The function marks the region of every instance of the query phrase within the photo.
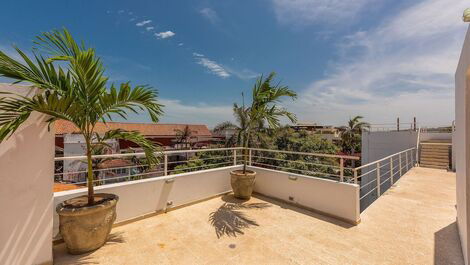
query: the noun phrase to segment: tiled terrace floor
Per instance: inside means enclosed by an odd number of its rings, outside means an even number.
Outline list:
[[[67,255],[63,244],[54,247],[55,264],[447,264],[463,264],[455,220],[455,174],[433,169],[415,168],[401,179],[398,184],[362,213],[362,222],[357,226],[351,226],[338,221],[262,197],[258,196],[240,205],[229,195],[213,199],[164,214],[155,216],[115,228],[112,233],[112,239],[100,249],[88,254],[77,256]]]

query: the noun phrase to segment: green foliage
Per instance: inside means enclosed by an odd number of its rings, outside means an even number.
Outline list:
[[[34,112],[47,114],[49,124],[60,119],[69,121],[78,127],[86,142],[88,162],[88,195],[89,203],[93,202],[93,177],[91,156],[93,146],[94,130],[96,123],[100,121],[112,120],[113,114],[126,119],[129,112],[147,111],[153,122],[157,122],[159,117],[162,113],[162,105],[157,102],[158,95],[156,91],[146,86],[139,86],[131,87],[129,83],[123,83],[117,87],[113,84],[107,87],[108,77],[104,76],[104,68],[100,59],[93,48],[88,48],[83,44],[78,44],[68,31],[64,29],[44,33],[36,38],[33,60],[16,47],[16,51],[25,63],[17,61],[0,51],[0,76],[13,79],[16,83],[24,81],[40,91],[30,98],[18,95],[13,92],[0,94],[0,142],[11,136],[26,119]],[[157,150],[153,144],[134,132],[126,132],[119,130],[109,131],[101,140],[110,139],[124,139],[133,141],[142,146],[150,164],[158,162],[155,154]]]
[[[356,116],[349,120],[347,126],[342,127],[343,131],[341,134],[341,147],[343,152],[349,154],[353,154],[361,150],[361,134],[363,129],[370,127],[369,123],[361,121],[364,118],[361,116]]]
[[[254,161],[265,167],[271,167],[274,169],[283,169],[290,172],[318,176],[322,176],[326,174],[339,174],[333,167],[339,167],[338,159],[326,157],[320,157],[307,155],[295,154],[277,153],[273,152],[257,151],[255,156],[260,156]],[[323,139],[318,135],[312,134],[306,131],[297,131],[287,127],[276,130],[270,138],[269,144],[263,148],[277,150],[298,152],[326,154],[337,154],[339,149],[336,145]]]
[[[188,161],[176,166],[171,174],[176,174],[194,171],[198,170],[202,170],[220,167],[229,165],[233,162],[232,151],[213,151],[209,152],[201,152],[197,153],[194,157],[189,158]]]

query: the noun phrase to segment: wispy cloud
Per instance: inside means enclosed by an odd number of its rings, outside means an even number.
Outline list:
[[[372,121],[381,122],[394,120],[398,116],[410,118],[416,116],[423,122],[432,125],[447,124],[453,120],[453,78],[467,25],[461,22],[461,13],[467,5],[464,0],[458,0],[450,6],[447,0],[424,0],[405,9],[393,16],[383,19],[376,27],[366,31],[360,31],[345,38],[340,48],[344,57],[336,62],[324,79],[313,82],[301,95],[299,102],[290,106],[299,112],[300,117],[314,117],[321,122],[336,121],[343,122],[351,115],[362,114]]]
[[[196,61],[196,63],[201,65],[205,67],[209,72],[218,76],[222,78],[226,78],[230,77],[230,73],[221,65],[207,58],[203,55],[198,53],[193,53],[193,55]]]
[[[371,0],[272,0],[274,5],[274,11],[279,22],[286,23],[304,24],[319,23],[324,23],[335,24],[342,21],[345,23],[351,22],[347,20],[353,19],[368,3],[375,2]]]
[[[161,39],[164,39],[172,37],[176,35],[177,34],[171,31],[164,31],[166,32],[161,32],[153,34],[158,38]]]
[[[141,27],[152,22],[152,20],[146,20],[136,23],[136,26]]]
[[[185,44],[183,43],[178,43],[178,46],[183,46]]]
[[[246,69],[237,70],[239,69],[234,69],[233,67],[225,66],[223,67],[231,74],[241,79],[246,80],[253,79],[259,77],[261,74],[245,68]]]
[[[148,26],[150,27],[146,27],[147,32],[148,31],[150,31],[154,30],[154,27],[153,26]]]
[[[202,9],[199,12],[201,15],[213,24],[215,24],[219,21],[219,17],[217,13],[217,12],[210,8],[207,7]]]

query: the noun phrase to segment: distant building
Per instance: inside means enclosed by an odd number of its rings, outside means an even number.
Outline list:
[[[203,148],[208,146],[212,140],[212,134],[206,125],[180,124],[161,124],[139,123],[107,122],[107,123],[98,122],[95,128],[95,132],[101,135],[110,130],[117,129],[121,129],[127,131],[138,131],[148,139],[161,146],[165,149],[176,149],[178,148],[187,149],[188,144],[191,148]],[[60,120],[55,122],[55,134],[56,156],[71,156],[84,155],[86,148],[84,139],[77,128],[72,122]],[[56,164],[56,173],[62,173],[61,181],[72,182],[82,182],[86,180],[86,163],[80,160],[65,160],[62,165]],[[99,179],[110,179],[135,174],[132,170],[124,167],[128,167],[127,162],[121,159],[114,159],[102,164],[99,169],[104,171],[99,174]],[[123,140],[111,140],[106,143],[110,146],[106,153],[138,152],[142,150],[135,144],[129,141]],[[183,144],[178,140],[179,134],[185,130],[190,131],[190,135]],[[179,157],[171,157],[170,160],[179,160]]]
[[[328,125],[320,125],[315,123],[307,122],[299,122],[294,125],[289,126],[295,130],[305,130],[312,133],[313,134],[317,134],[321,135],[321,138],[331,142],[336,142],[340,140],[340,129],[336,127]]]

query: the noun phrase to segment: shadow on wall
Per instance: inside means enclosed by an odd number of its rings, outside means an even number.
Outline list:
[[[260,226],[255,220],[249,218],[242,210],[261,209],[267,208],[271,206],[266,203],[246,203],[245,201],[234,198],[233,195],[226,195],[221,198],[226,202],[221,206],[214,212],[210,213],[209,220],[212,226],[214,226],[217,237],[219,238],[223,236],[236,237],[244,234],[243,230],[255,226]]]
[[[441,229],[434,234],[434,265],[457,265],[464,264],[460,241],[458,233],[457,223],[454,222]]]
[[[21,126],[17,132],[9,139],[0,145],[0,167],[2,171],[0,179],[0,208],[4,214],[0,219],[0,264],[34,264],[48,262],[52,259],[51,249],[52,245],[52,218],[53,196],[52,192],[53,180],[53,159],[54,153],[53,146],[53,134],[47,131],[46,117],[33,114],[27,122]]]

